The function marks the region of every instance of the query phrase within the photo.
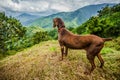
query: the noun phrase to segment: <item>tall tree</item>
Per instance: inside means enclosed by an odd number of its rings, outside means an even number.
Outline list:
[[[0,48],[0,52],[3,53],[4,53],[8,50],[6,49],[11,49],[11,47],[14,43],[15,42],[21,38],[25,33],[26,30],[25,29],[20,22],[16,19],[15,18],[6,16],[4,12],[0,12],[0,46],[1,44]]]

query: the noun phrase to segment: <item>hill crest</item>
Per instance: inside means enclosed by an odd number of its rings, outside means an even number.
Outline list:
[[[0,61],[0,80],[52,80],[80,80],[78,79],[85,80],[113,80],[117,79],[116,76],[120,77],[117,69],[119,68],[118,66],[119,60],[116,60],[119,58],[120,54],[116,52],[105,54],[107,55],[102,55],[105,61],[105,65],[103,69],[103,70],[98,67],[94,70],[92,74],[90,75],[86,75],[85,76],[84,71],[90,68],[90,65],[86,58],[86,55],[84,51],[80,50],[69,50],[69,52],[68,57],[64,58],[64,60],[63,61],[59,61],[60,55],[61,57],[60,50],[60,49],[57,41],[46,41],[48,42],[43,42],[25,50],[17,53],[16,55],[10,56]],[[95,62],[97,66],[99,65],[99,63],[98,59],[95,59]]]

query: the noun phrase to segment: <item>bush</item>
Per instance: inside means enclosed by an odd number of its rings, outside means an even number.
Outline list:
[[[105,47],[106,46],[113,49],[120,51],[120,37],[119,37],[117,38],[116,38],[109,42],[105,43]]]
[[[36,44],[42,41],[46,41],[50,39],[50,37],[49,37],[47,32],[45,31],[42,31],[35,33],[32,39],[33,43]]]

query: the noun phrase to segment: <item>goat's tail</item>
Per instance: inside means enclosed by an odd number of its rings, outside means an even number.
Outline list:
[[[102,38],[104,42],[107,41],[111,41],[113,39],[111,38]]]

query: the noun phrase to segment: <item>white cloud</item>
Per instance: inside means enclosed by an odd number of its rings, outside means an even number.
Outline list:
[[[7,8],[14,11],[25,12],[44,12],[48,10],[55,10],[59,12],[66,11],[64,12],[68,11],[72,11],[81,7],[88,5],[94,4],[107,3],[120,3],[120,0],[0,0],[0,9],[5,8]]]
[[[11,9],[12,10],[16,11],[20,11],[33,12],[39,12],[47,10],[49,7],[48,8],[49,4],[49,3],[45,1],[33,1],[35,2],[26,0],[20,0],[19,3],[14,2],[10,0],[6,1],[6,0],[1,1],[3,0],[0,0],[0,6]]]
[[[63,4],[65,3],[60,4],[62,3],[57,3],[52,5],[51,5],[50,9],[56,10],[60,11],[58,12],[65,11],[66,12],[71,10],[71,8],[67,5]]]

